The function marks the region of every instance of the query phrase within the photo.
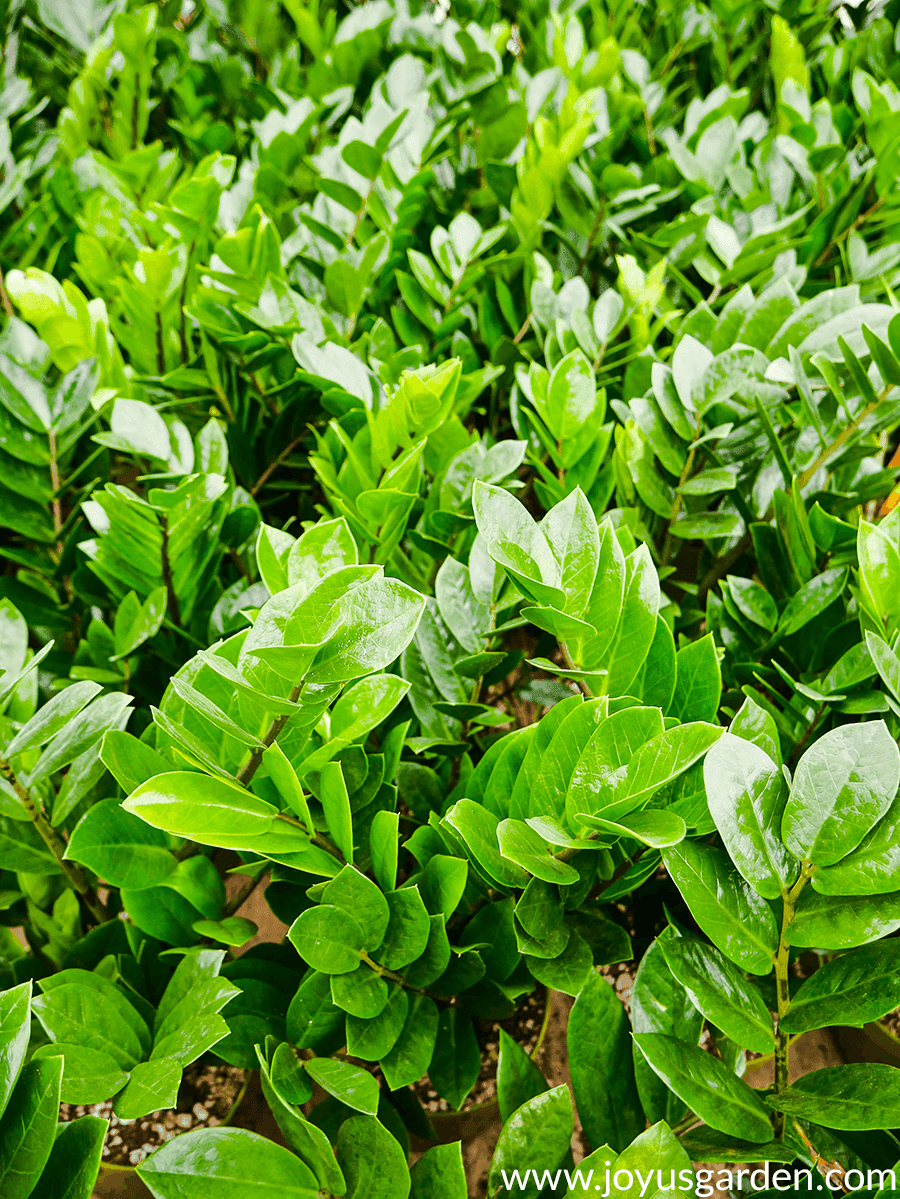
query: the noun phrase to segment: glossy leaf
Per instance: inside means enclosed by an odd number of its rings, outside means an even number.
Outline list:
[[[770,1097],[769,1103],[777,1110],[786,1112],[793,1116],[822,1122],[828,1127],[840,1130],[866,1130],[896,1127],[900,1121],[900,1070],[893,1066],[871,1063],[854,1063],[847,1065],[834,1066],[815,1071],[800,1078],[779,1095]]]
[[[736,1043],[761,1054],[771,1052],[774,1047],[772,1020],[760,993],[723,954],[714,947],[690,938],[664,935],[660,941],[667,964],[694,1004],[712,1023]]]
[[[187,1185],[198,1195],[205,1191],[225,1199],[235,1199],[247,1193],[248,1178],[276,1199],[314,1199],[319,1189],[316,1179],[310,1168],[286,1149],[255,1133],[239,1128],[218,1127],[195,1130],[170,1140],[142,1163],[137,1173],[156,1199],[179,1199]]]
[[[567,1038],[572,1085],[579,1117],[589,1142],[593,1145],[607,1144],[624,1148],[642,1128],[643,1117],[634,1080],[628,1019],[615,991],[601,975],[592,972],[577,998],[569,1019]]]
[[[749,972],[761,975],[770,972],[778,942],[778,932],[773,913],[764,900],[751,891],[734,869],[723,851],[686,841],[664,851],[665,864],[696,921],[717,947],[731,960]]]
[[[672,1038],[658,1034],[637,1034],[635,1041],[651,1067],[688,1106],[710,1126],[747,1141],[762,1142],[772,1138],[772,1128],[765,1105],[758,1093],[729,1071],[723,1063],[700,1049],[680,1044]]]
[[[783,820],[784,841],[795,854],[824,867],[835,863],[856,847],[879,818],[886,812],[900,785],[900,751],[881,720],[845,726],[826,733],[803,755],[798,764]]]
[[[788,796],[786,784],[780,769],[764,752],[753,743],[728,733],[711,749],[704,761],[704,780],[709,809],[731,858],[744,878],[763,898],[774,899],[795,882],[799,874],[800,864],[781,842],[781,827]]]

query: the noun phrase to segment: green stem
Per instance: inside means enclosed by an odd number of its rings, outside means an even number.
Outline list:
[[[697,450],[696,440],[700,437],[700,424],[698,420],[695,436],[695,443],[690,450],[681,473],[679,481],[679,489],[676,493],[666,530],[664,542],[661,553],[660,563],[663,567],[668,564],[674,538],[672,527],[677,518],[682,506],[683,498],[680,488],[684,486],[690,476]]]
[[[559,645],[568,669],[573,671],[579,669],[572,659],[565,642],[560,641]],[[585,679],[578,679],[577,682],[579,687],[587,699],[593,699],[593,694]]]
[[[263,752],[274,743],[289,718],[291,714],[287,713],[276,717],[272,722],[264,737],[261,745],[254,748],[247,762],[237,776],[237,781],[247,788],[252,780],[261,763]],[[293,685],[289,698],[290,702],[297,703],[303,684],[303,679],[299,684]]]
[[[9,762],[0,758],[0,772],[13,789],[25,808],[37,831],[58,863],[62,871],[97,923],[104,923],[110,918],[107,909],[89,883],[85,871],[80,866],[65,859],[66,846],[64,841],[46,818],[27,790],[19,780]]]
[[[160,521],[162,537],[160,554],[161,566],[161,573],[166,590],[167,598],[167,614],[174,625],[181,628],[181,617],[179,603],[175,589],[169,554],[169,532],[168,521],[166,515],[161,515]]]
[[[424,988],[417,987],[410,983],[401,975],[381,965],[372,959],[365,951],[360,950],[360,959],[378,975],[403,987],[418,994],[438,1000],[445,1001],[448,997],[438,995]]]
[[[798,898],[811,876],[814,869],[809,862],[804,862],[798,880],[791,889],[785,888],[782,893],[783,907],[782,923],[778,947],[774,960],[776,981],[777,1017],[775,1044],[775,1093],[780,1096],[789,1086],[789,1035],[780,1027],[791,1006],[789,983],[789,955],[790,951],[789,932],[795,915]],[[773,1125],[776,1137],[783,1140],[785,1128],[785,1114],[777,1111],[773,1117]]]

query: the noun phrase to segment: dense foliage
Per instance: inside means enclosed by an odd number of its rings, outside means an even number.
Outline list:
[[[570,1166],[574,1105],[596,1168],[681,1170],[694,1161],[765,1161],[844,1172],[900,1160],[900,1072],[856,1061],[790,1079],[791,1039],[810,1030],[867,1024],[900,1006],[900,302],[900,4],[832,8],[821,0],[649,4],[300,0],[10,1],[3,9],[0,243],[0,1188],[5,1199],[90,1196],[106,1128],[94,1115],[57,1125],[59,1104],[112,1103],[124,1121],[174,1106],[184,1070],[200,1060],[256,1071],[284,1145],[239,1127],[204,1128],[175,1138],[139,1167],[154,1196],[233,1196],[249,1177],[287,1197],[465,1199],[460,1146],[433,1146],[409,1169],[410,1136],[434,1141],[422,1079],[452,1112],[465,1108],[482,1070],[481,1031],[553,990],[575,998],[567,1031],[572,1088],[550,1087],[521,1045],[503,1033],[496,1084],[502,1126],[487,1189],[502,1194],[507,1171]],[[288,935],[269,943],[239,910],[257,886]],[[630,1012],[599,970],[633,961]],[[771,1088],[747,1085],[748,1054],[775,1062]]]

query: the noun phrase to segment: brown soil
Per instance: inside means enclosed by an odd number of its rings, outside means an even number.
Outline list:
[[[245,1071],[226,1065],[200,1065],[195,1063],[185,1069],[175,1108],[151,1113],[138,1119],[121,1119],[114,1114],[112,1100],[92,1105],[61,1104],[59,1122],[66,1122],[85,1115],[94,1115],[110,1120],[110,1125],[101,1154],[105,1165],[137,1166],[158,1147],[181,1133],[195,1128],[218,1126],[228,1117],[244,1081]]]
[[[496,1077],[501,1029],[518,1042],[527,1053],[532,1053],[540,1035],[547,1002],[547,988],[540,987],[530,995],[512,1017],[501,1022],[475,1021],[475,1033],[481,1049],[481,1069],[476,1083],[460,1110],[465,1112],[496,1097]],[[413,1086],[416,1096],[429,1113],[448,1113],[454,1110],[434,1089],[426,1077]]]
[[[884,1027],[887,1031],[896,1037],[900,1038],[900,1007],[890,1012],[879,1019],[878,1023]]]

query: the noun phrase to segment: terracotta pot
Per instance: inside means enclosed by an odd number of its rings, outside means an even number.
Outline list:
[[[469,1140],[484,1132],[493,1124],[499,1125],[499,1101],[496,1097],[458,1112],[423,1113],[434,1132],[433,1141],[443,1144],[461,1140]],[[551,1010],[551,991],[547,989],[541,1027],[535,1044],[529,1055],[536,1059],[542,1047],[548,1028]]]
[[[134,1166],[103,1163],[93,1191],[93,1199],[152,1199],[151,1193],[139,1177]],[[254,1091],[258,1092],[261,1101],[257,1071],[248,1073],[222,1125],[256,1126],[245,1122],[248,1116],[254,1117],[253,1105]]]

